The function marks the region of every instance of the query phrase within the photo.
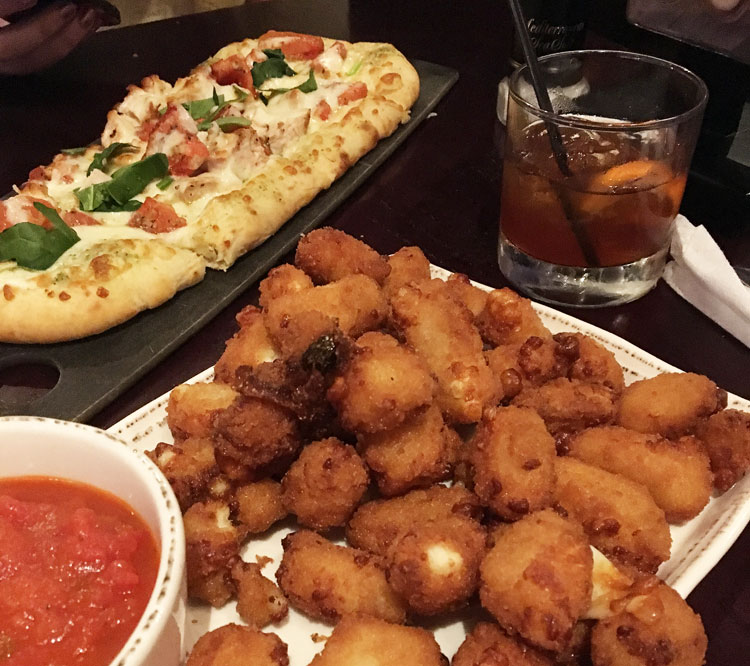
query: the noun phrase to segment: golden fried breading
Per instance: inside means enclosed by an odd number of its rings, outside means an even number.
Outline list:
[[[457,433],[445,424],[439,408],[434,405],[413,416],[405,423],[391,430],[360,436],[358,444],[364,460],[370,468],[382,495],[389,497],[404,493],[415,488],[424,488],[449,478],[462,443]]]
[[[484,408],[495,396],[496,386],[484,356],[481,338],[473,324],[470,311],[454,299],[442,280],[429,280],[402,286],[391,300],[393,325],[401,333],[412,348],[424,359],[438,383],[437,402],[450,422],[471,423],[478,421]]]
[[[217,380],[235,387],[235,372],[238,367],[243,366],[254,367],[265,362],[272,361],[278,357],[278,353],[266,330],[261,310],[251,306],[246,306],[238,316],[243,322],[239,330],[227,341],[225,350],[217,362],[214,369]]]
[[[535,335],[528,338],[520,345],[518,352],[518,366],[524,380],[524,385],[538,386],[554,379],[567,376],[573,365],[579,358],[579,345],[576,337],[565,333],[555,335],[551,338],[543,338]]]
[[[572,642],[574,625],[588,608],[591,600],[593,559],[589,542],[579,524],[561,517],[551,509],[546,509],[527,516],[496,533],[494,545],[483,560],[480,569],[480,597],[482,604],[508,633],[518,634],[535,646],[558,652],[563,650]]]
[[[538,414],[531,409],[509,406],[486,410],[473,438],[469,443],[468,460],[473,473],[474,491],[483,504],[506,520],[516,520],[525,515],[550,505],[554,497],[555,477],[554,473],[555,443]]]
[[[260,282],[259,289],[260,293],[259,302],[262,308],[266,309],[272,301],[285,295],[292,294],[308,289],[310,289],[314,286],[310,277],[302,270],[290,264],[284,264],[271,269],[266,277]]]
[[[551,338],[551,333],[544,325],[532,305],[530,300],[525,298],[508,288],[503,288],[490,291],[484,308],[477,318],[476,323],[482,337],[486,342],[494,346],[517,343],[522,343],[531,336],[537,336],[543,338]]]
[[[259,481],[238,486],[234,491],[232,497],[232,506],[235,510],[238,527],[243,539],[249,535],[261,534],[267,530],[274,524],[286,517],[288,513],[283,504],[281,484],[271,479],[264,479]]]
[[[368,331],[377,329],[385,319],[387,312],[387,301],[376,281],[366,275],[350,275],[325,285],[283,294],[268,302],[265,311],[265,323],[272,340],[278,345],[284,356],[300,355],[313,342],[325,333],[330,333],[337,326],[344,334],[356,337]]]
[[[334,381],[327,394],[328,399],[337,409],[341,423],[349,431],[357,434],[377,432],[393,428],[401,424],[421,408],[431,403],[436,389],[435,382],[423,360],[416,354],[389,335],[377,332],[368,332],[359,338],[354,353]]]
[[[657,435],[640,433],[617,426],[604,426],[583,431],[572,438],[568,444],[569,454],[578,459],[616,474],[620,474],[646,486],[659,507],[664,510],[668,523],[682,522],[699,514],[710,498],[712,483],[709,458],[696,439],[692,437],[684,437],[674,442]]]
[[[342,231],[329,227],[324,227],[312,231],[300,238],[295,255],[295,265],[309,275],[316,284],[325,284],[349,275],[361,274],[366,275],[382,285],[391,270],[385,258],[365,243]]]
[[[385,556],[393,542],[403,533],[409,530],[412,526],[453,519],[478,522],[482,513],[478,498],[464,487],[456,485],[450,486],[436,485],[426,490],[414,490],[403,496],[386,500],[382,499],[371,501],[359,507],[350,521],[347,530],[347,539],[354,547]]]
[[[185,666],[288,666],[289,662],[286,645],[274,634],[261,632],[256,629],[236,624],[227,624],[203,635],[196,643],[187,661]]]
[[[304,526],[319,530],[345,525],[362,499],[369,486],[368,471],[355,449],[335,438],[329,438],[306,445],[299,457],[291,466],[282,480],[283,504],[290,513],[295,514],[299,523]]]
[[[710,458],[711,468],[714,475],[714,484],[717,489],[723,492],[727,490],[745,475],[750,466],[750,414],[733,409],[727,409],[713,415],[704,423],[699,426],[697,433]]]
[[[701,420],[725,407],[727,400],[726,392],[718,388],[716,384],[705,376],[692,373],[664,373],[654,377],[632,383],[623,390],[617,423],[624,427],[646,433],[654,433],[670,438],[676,438],[693,432]]]
[[[472,285],[470,279],[466,275],[459,273],[452,273],[446,281],[446,286],[455,299],[464,304],[475,318],[482,312],[486,304],[488,292]]]
[[[524,385],[522,372],[518,362],[518,353],[522,343],[515,343],[506,345],[500,345],[492,349],[485,351],[485,357],[494,379],[496,387],[496,394],[492,403],[497,404],[514,398],[522,389]]]
[[[416,524],[397,539],[389,548],[387,576],[389,584],[404,601],[411,612],[426,616],[435,615],[456,609],[466,604],[477,588],[480,563],[485,554],[485,530],[477,523],[470,520],[449,519],[421,524]]]
[[[237,611],[243,621],[256,628],[260,629],[272,623],[278,623],[288,615],[288,605],[287,601],[276,584],[262,575],[260,566],[256,563],[248,563],[240,560],[231,568],[231,575],[236,587],[237,599]]]
[[[656,504],[647,488],[642,484],[617,474],[613,474],[570,457],[560,457],[555,460],[557,501],[571,517],[582,525],[592,544],[611,559],[646,573],[655,573],[661,563],[670,558],[671,537],[664,513]]]
[[[420,248],[415,246],[407,246],[400,249],[388,257],[387,262],[391,270],[384,282],[384,290],[389,298],[401,287],[412,282],[416,282],[430,278],[430,263]]]
[[[451,666],[493,666],[497,665],[518,666],[554,666],[554,661],[545,654],[510,637],[497,625],[487,622],[479,622],[461,645],[452,660]]]
[[[335,624],[342,616],[353,613],[363,613],[389,621],[399,623],[405,621],[405,611],[403,603],[387,583],[383,564],[378,557],[365,551],[335,545],[312,531],[302,530],[286,536],[282,541],[284,555],[276,575],[279,585],[293,607],[312,618]]]
[[[169,482],[180,505],[181,510],[185,511],[191,505],[207,496],[210,492],[209,488],[213,479],[219,475],[214,453],[214,446],[211,440],[207,438],[189,438],[172,445],[163,442],[159,443],[153,451],[146,451],[146,455],[157,465]]]
[[[193,504],[183,515],[186,543],[186,561],[188,592],[190,597],[199,599],[207,602],[215,607],[219,607],[226,603],[234,594],[234,584],[231,578],[231,569],[239,558],[239,534],[230,517],[230,506],[221,500],[210,500]]]
[[[624,381],[623,370],[612,352],[607,349],[592,337],[578,333],[567,333],[563,335],[574,337],[578,342],[578,359],[574,362],[569,374],[569,378],[594,383],[604,384],[613,390],[616,395],[620,395],[624,388]]]
[[[591,637],[591,653],[593,666],[652,666],[656,664],[667,664],[671,666],[703,666],[707,645],[707,638],[700,618],[679,595],[676,591],[657,579],[653,579],[643,586],[650,589],[636,589],[630,601],[621,613],[599,621],[594,628]]]
[[[215,443],[218,452],[252,471],[261,473],[275,465],[288,464],[301,445],[296,420],[291,413],[267,401],[250,397],[240,397],[231,406],[218,414],[214,420]]]
[[[574,433],[589,427],[610,423],[615,419],[617,408],[616,397],[612,390],[604,385],[588,383],[562,377],[550,381],[540,386],[524,388],[512,401],[513,405],[532,408],[541,416],[551,434],[556,437],[567,434]]]
[[[360,615],[347,615],[336,625],[322,652],[315,656],[309,666],[448,666],[448,660],[440,653],[440,649],[432,634],[425,629],[394,624],[372,617]]]
[[[176,441],[189,437],[203,438],[210,437],[213,431],[212,422],[216,413],[229,407],[238,396],[237,392],[229,385],[218,382],[186,384],[179,385],[171,391],[166,409],[167,413],[167,423]]]

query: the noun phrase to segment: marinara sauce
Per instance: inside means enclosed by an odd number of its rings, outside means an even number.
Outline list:
[[[156,580],[159,562],[159,549],[148,525],[124,502],[110,494],[85,484],[46,477],[0,478],[0,666],[107,666],[124,645],[144,611]]]

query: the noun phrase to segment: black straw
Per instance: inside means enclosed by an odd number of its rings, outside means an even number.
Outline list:
[[[541,71],[534,47],[531,41],[523,11],[519,0],[508,0],[510,5],[516,30],[518,35],[540,109],[555,114]],[[597,254],[589,238],[585,228],[579,223],[578,219],[570,205],[564,189],[560,186],[558,193],[564,212],[568,220],[586,261],[591,266],[596,267],[600,265]],[[572,176],[568,161],[568,155],[563,143],[558,127],[552,122],[543,118],[555,160],[562,175],[566,178]]]

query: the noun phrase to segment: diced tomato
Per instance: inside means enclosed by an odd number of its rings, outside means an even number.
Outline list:
[[[137,131],[136,136],[140,139],[144,141],[148,141],[151,135],[156,128],[160,122],[161,118],[160,117],[156,117],[145,121]]]
[[[62,217],[66,224],[72,227],[77,226],[92,226],[101,224],[96,219],[80,211],[69,211],[64,213]]]
[[[346,105],[352,102],[365,97],[368,91],[366,84],[362,82],[352,83],[344,92],[340,93],[337,100],[340,105]]]
[[[158,201],[148,196],[139,209],[133,213],[128,223],[128,226],[140,228],[147,232],[156,234],[160,233],[164,233],[186,225],[185,219],[177,215],[174,209],[169,205]]]
[[[315,111],[315,116],[324,121],[326,121],[329,117],[331,112],[331,108],[326,100],[321,100],[317,105]]]
[[[281,49],[285,57],[290,60],[305,60],[314,58],[324,51],[324,43],[322,37],[292,32],[271,30],[261,36],[258,41],[258,45],[260,49]]]
[[[251,72],[252,67],[246,60],[239,55],[235,54],[227,58],[214,62],[211,66],[211,73],[215,80],[221,85],[227,85],[236,84],[250,91],[255,97],[256,95]]]
[[[195,135],[185,135],[184,141],[174,147],[173,151],[168,155],[169,169],[171,174],[179,176],[189,176],[194,174],[203,164],[209,158],[209,152],[207,147]]]
[[[29,172],[27,181],[38,180],[40,181],[45,180],[45,169],[41,166],[37,166]]]

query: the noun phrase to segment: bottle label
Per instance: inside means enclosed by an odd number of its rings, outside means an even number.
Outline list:
[[[564,51],[582,48],[585,35],[588,0],[522,0],[521,4],[523,9],[532,43],[538,56]],[[515,35],[512,55],[513,59],[519,62],[524,61],[519,39]]]

